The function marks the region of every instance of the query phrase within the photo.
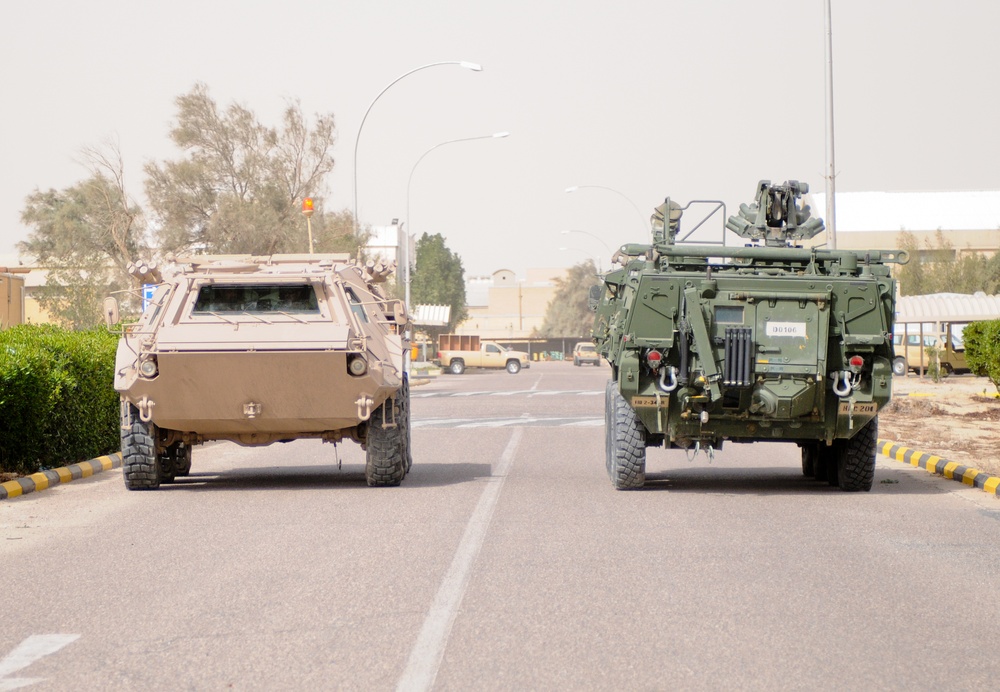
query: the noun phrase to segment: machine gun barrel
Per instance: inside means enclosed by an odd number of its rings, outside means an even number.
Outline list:
[[[730,247],[687,245],[657,245],[656,250],[663,257],[711,257],[760,260],[767,261],[835,261],[864,262],[866,258],[874,263],[906,264],[910,256],[906,250],[868,250],[863,252],[807,248],[767,247]],[[627,247],[634,252],[639,246],[632,245]]]

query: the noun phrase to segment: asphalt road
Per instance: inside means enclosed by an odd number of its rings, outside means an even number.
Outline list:
[[[605,476],[603,430],[604,369],[543,362],[519,374],[479,373],[442,377],[413,390],[414,468],[400,489],[366,488],[360,448],[303,442],[253,449],[218,443],[195,449],[193,476],[156,492],[127,492],[117,471],[0,503],[0,691],[34,680],[29,689],[662,689],[992,689],[1000,676],[1000,607],[995,596],[1000,573],[1000,503],[981,492],[881,458],[872,493],[847,494],[803,477],[795,446],[731,445],[713,459],[650,449],[648,490],[617,493]]]

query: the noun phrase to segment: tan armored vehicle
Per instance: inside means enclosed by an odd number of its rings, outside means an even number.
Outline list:
[[[145,283],[156,287],[138,323],[126,326],[117,350],[114,388],[122,395],[121,431],[124,478],[128,489],[154,489],[190,472],[192,446],[211,440],[228,440],[244,445],[264,445],[304,438],[317,438],[334,443],[349,437],[367,450],[366,477],[369,486],[398,486],[411,466],[408,381],[404,369],[404,329],[408,320],[402,302],[385,298],[379,286],[391,269],[371,262],[365,268],[350,262],[346,255],[278,255],[270,256],[199,256],[176,260],[165,279],[154,266],[142,265],[130,269]],[[117,321],[117,307],[112,301],[107,309],[110,320]]]

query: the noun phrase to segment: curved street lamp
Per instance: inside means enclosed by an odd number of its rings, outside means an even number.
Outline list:
[[[614,193],[620,196],[630,203],[636,211],[640,219],[644,230],[648,232],[649,228],[648,221],[639,208],[630,198],[620,191],[610,187],[599,185],[580,185],[565,188],[565,193],[571,193],[581,189],[590,188],[603,189]]]
[[[494,134],[448,140],[435,145],[423,153],[417,160],[412,168],[408,179],[407,188],[406,223],[410,225],[410,188],[413,176],[418,165],[426,156],[435,150],[446,145],[462,142],[486,139],[507,138],[511,134],[505,130]],[[405,303],[408,310],[410,303],[410,285],[411,281],[410,272],[410,231],[404,231],[404,249],[402,253],[404,260]]]
[[[356,235],[359,229],[358,214],[357,165],[357,158],[358,146],[362,129],[369,113],[380,97],[391,87],[406,77],[416,72],[433,67],[445,65],[457,65],[463,68],[478,72],[484,69],[479,64],[463,61],[442,61],[427,64],[417,67],[399,76],[382,89],[369,105],[360,123],[356,137],[354,149],[353,172],[354,194],[354,231]]]

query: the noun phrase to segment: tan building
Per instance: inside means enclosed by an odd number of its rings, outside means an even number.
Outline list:
[[[900,249],[900,232],[912,233],[921,248],[937,247],[936,235],[939,229],[958,257],[973,252],[991,255],[1000,250],[1000,191],[948,191],[944,192],[837,192],[836,198],[837,249],[853,250],[876,249]],[[826,217],[826,193],[816,193],[806,197],[814,216]],[[829,242],[824,232],[807,244],[817,245]]]
[[[0,255],[0,274],[13,277],[13,289],[10,293],[4,292],[0,309],[1,328],[20,323],[48,323],[52,321],[37,299],[38,288],[45,286],[47,271],[36,266],[17,255],[10,255]],[[10,304],[10,313],[6,310]]]
[[[0,267],[0,329],[23,323],[25,318],[25,287],[24,272],[17,271],[21,268]]]
[[[469,317],[456,328],[456,333],[476,335],[491,339],[516,339],[530,336],[532,331],[542,326],[547,307],[557,289],[556,280],[567,275],[565,268],[528,269],[525,279],[519,279],[512,270],[499,269],[488,277],[477,277],[466,280],[466,292]]]

